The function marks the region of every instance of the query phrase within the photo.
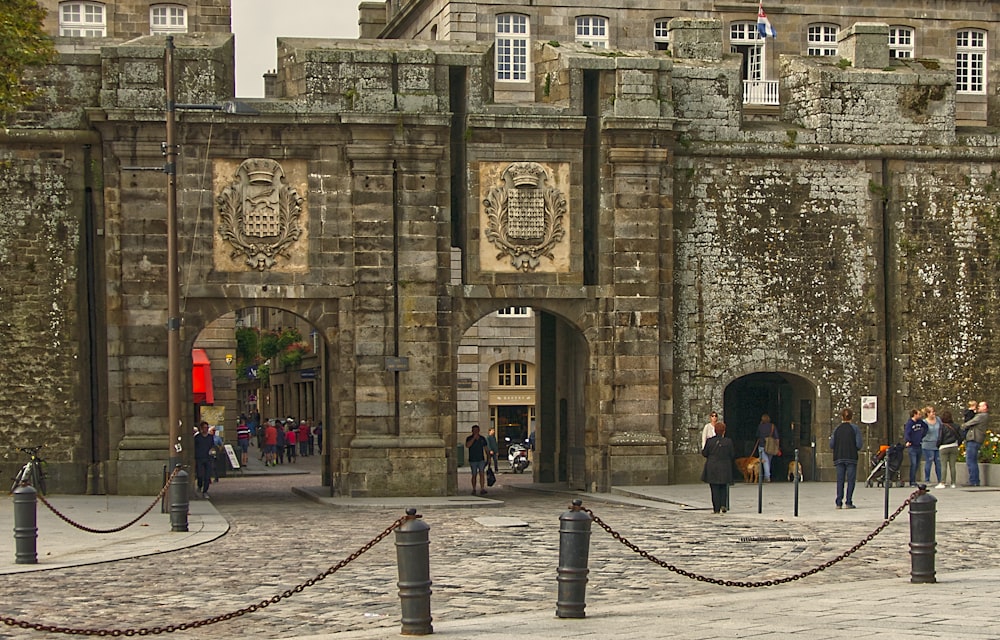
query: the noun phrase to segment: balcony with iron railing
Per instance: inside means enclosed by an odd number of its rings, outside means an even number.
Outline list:
[[[744,80],[743,103],[746,105],[779,105],[779,94],[778,81],[752,80]]]

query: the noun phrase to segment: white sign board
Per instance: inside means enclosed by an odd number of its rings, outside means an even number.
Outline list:
[[[877,396],[861,396],[861,422],[865,424],[873,424],[877,422]]]
[[[238,459],[231,444],[225,444],[224,448],[233,469],[240,469],[240,464]]]

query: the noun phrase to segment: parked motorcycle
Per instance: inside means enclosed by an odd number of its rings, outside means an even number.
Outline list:
[[[514,443],[509,446],[508,451],[508,459],[511,469],[516,473],[521,473],[528,468],[530,462],[528,458],[528,450],[525,445],[518,443]]]

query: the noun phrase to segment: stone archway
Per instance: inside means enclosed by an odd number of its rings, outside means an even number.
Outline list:
[[[732,380],[725,388],[723,400],[723,418],[727,425],[727,436],[733,439],[738,456],[752,455],[758,445],[755,434],[762,415],[767,413],[780,432],[783,454],[772,462],[772,477],[776,482],[785,480],[788,463],[793,460],[797,449],[805,478],[816,479],[816,448],[817,416],[823,415],[819,412],[816,388],[810,381],[796,374],[780,371],[753,372]]]
[[[529,470],[536,482],[565,483],[577,488],[584,488],[598,482],[604,471],[599,462],[607,457],[586,446],[588,429],[596,429],[596,411],[586,394],[591,366],[591,350],[584,332],[566,317],[587,318],[580,301],[567,302],[565,310],[553,311],[550,304],[541,304],[537,301],[519,300],[515,304],[532,308],[533,317],[533,338],[530,357],[535,366],[534,408],[535,424],[530,426],[526,434],[535,431],[535,450],[532,455],[533,463]],[[491,314],[513,303],[495,299],[466,300],[456,308],[461,310],[454,328],[457,343],[454,348],[456,360],[476,357],[466,337],[472,327]],[[472,423],[488,424],[488,414],[480,407],[472,411],[456,410],[456,432],[461,436]],[[471,402],[470,397],[463,398],[463,393],[473,384],[460,372],[472,369],[459,363],[455,365],[456,377],[456,403]],[[452,491],[455,487],[461,439],[457,437],[449,448]],[[503,357],[491,354],[483,358],[483,363],[488,364],[499,358],[523,356],[523,351],[502,349]],[[490,348],[500,349],[502,341],[502,332],[491,339],[501,341]],[[477,337],[484,337],[479,330]]]

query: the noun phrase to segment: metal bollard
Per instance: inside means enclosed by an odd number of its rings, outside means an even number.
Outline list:
[[[799,492],[800,472],[801,466],[799,460],[799,451],[797,447],[794,451],[794,469],[793,467],[794,497],[793,501],[794,503],[794,517],[798,517],[799,513]]]
[[[935,570],[936,536],[935,532],[936,518],[936,505],[937,499],[929,493],[924,493],[914,498],[910,503],[910,543],[911,565],[911,583],[936,583]],[[921,484],[920,489],[926,488]]]
[[[763,494],[763,461],[765,453],[764,447],[760,446],[758,450],[758,457],[760,468],[758,475],[758,514],[762,514]]]
[[[188,525],[189,503],[189,474],[181,468],[175,476],[168,489],[168,494],[171,528],[171,532],[186,532],[189,530]]]
[[[560,515],[560,535],[559,564],[557,570],[558,593],[556,615],[560,618],[585,618],[585,594],[589,571],[588,565],[589,555],[589,547],[592,519],[590,515],[581,510],[582,500],[574,499],[570,510]]]
[[[429,555],[429,525],[422,521],[414,508],[408,508],[406,512],[408,519],[395,532],[396,542],[399,596],[401,601],[401,635],[426,635],[433,634],[430,598],[431,594],[431,585]]]
[[[14,489],[14,518],[15,564],[37,564],[37,493],[35,488],[29,485],[24,485]]]

